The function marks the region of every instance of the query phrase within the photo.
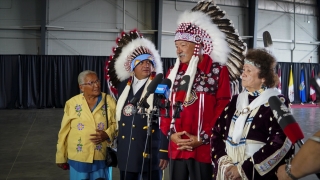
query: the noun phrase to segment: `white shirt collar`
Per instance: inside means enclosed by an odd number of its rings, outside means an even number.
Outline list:
[[[148,79],[150,77],[148,77],[144,79],[140,79],[140,80],[134,76],[134,79],[132,84],[133,94],[135,95],[138,90],[143,86]]]

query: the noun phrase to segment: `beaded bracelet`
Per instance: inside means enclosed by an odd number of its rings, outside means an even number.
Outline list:
[[[298,178],[297,178],[293,175],[291,173],[291,162],[292,158],[288,158],[290,159],[286,160],[286,163],[285,170],[288,176],[293,180],[298,180]]]

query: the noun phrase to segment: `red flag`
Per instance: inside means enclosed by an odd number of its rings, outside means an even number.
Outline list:
[[[316,99],[316,95],[314,87],[311,85],[310,86],[310,97],[312,101],[315,101]],[[313,76],[310,78],[314,78],[314,68],[312,68],[311,76]]]

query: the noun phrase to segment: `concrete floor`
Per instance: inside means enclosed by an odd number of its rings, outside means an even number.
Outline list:
[[[55,157],[57,136],[60,126],[61,119],[63,115],[63,109],[33,109],[29,110],[0,110],[0,130],[1,134],[0,139],[0,166],[0,180],[41,180],[58,180],[65,180],[69,179],[68,171],[60,170],[55,164]],[[305,108],[303,109],[293,109],[293,115],[299,123],[305,135],[305,140],[318,130],[320,130],[320,108]],[[113,168],[113,179],[119,179],[119,174],[118,169]],[[302,179],[303,180],[313,180],[317,179],[315,175],[311,175]],[[165,180],[169,178],[166,170]]]

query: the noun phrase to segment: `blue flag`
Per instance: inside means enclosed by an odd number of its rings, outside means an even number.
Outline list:
[[[300,77],[300,83],[299,87],[300,93],[300,97],[301,103],[302,103],[306,102],[306,94],[305,79],[304,74],[304,70],[302,67]]]

